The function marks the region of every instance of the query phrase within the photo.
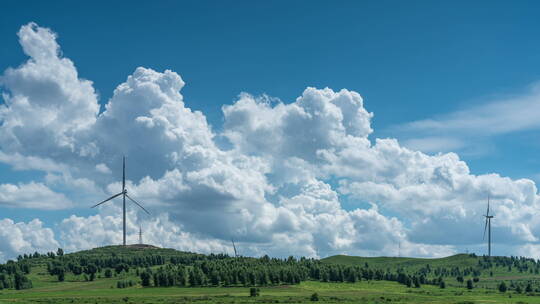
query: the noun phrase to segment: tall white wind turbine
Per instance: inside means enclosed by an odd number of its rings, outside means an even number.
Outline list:
[[[126,243],[126,197],[138,206],[144,211],[148,214],[150,214],[147,210],[127,194],[128,192],[125,186],[125,155],[123,158],[123,168],[122,187],[122,191],[91,207],[92,208],[94,208],[111,200],[121,195],[122,195],[123,201],[123,244],[125,247]]]
[[[485,240],[486,234],[486,230],[488,234],[488,257],[492,256],[491,255],[491,220],[494,216],[489,214],[490,208],[490,198],[488,194],[488,198],[487,209],[486,213],[484,216],[486,220],[485,222],[485,226],[483,239]]]

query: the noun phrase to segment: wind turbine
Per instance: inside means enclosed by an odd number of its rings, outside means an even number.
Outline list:
[[[132,198],[126,193],[128,192],[125,186],[125,155],[123,158],[123,167],[122,188],[122,192],[116,194],[97,204],[90,208],[94,208],[111,200],[121,195],[122,195],[123,201],[123,245],[126,246],[126,197],[138,206],[144,211],[148,214],[150,214],[148,211]]]
[[[486,229],[488,233],[488,257],[492,256],[491,255],[491,220],[494,216],[489,214],[490,204],[490,198],[488,194],[488,198],[487,211],[485,216],[484,214],[485,220],[486,218],[485,225],[484,234],[483,239],[484,241],[486,234]]]
[[[234,241],[235,240],[231,238],[232,243],[234,251],[235,257],[238,257],[237,251]]]

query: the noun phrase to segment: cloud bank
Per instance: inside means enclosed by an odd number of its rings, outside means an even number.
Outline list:
[[[452,151],[458,150],[478,154],[485,151],[486,141],[492,137],[520,131],[535,130],[540,129],[540,122],[537,118],[540,111],[540,83],[534,83],[524,93],[495,97],[481,105],[443,115],[391,127],[390,131],[397,133],[403,138],[406,146],[412,149],[417,149],[427,152]]]
[[[19,30],[20,45],[30,58],[19,67],[6,70],[0,79],[4,101],[0,108],[0,161],[12,166],[13,170],[37,170],[45,176],[28,184],[0,186],[0,202],[24,201],[30,187],[39,188],[43,199],[37,203],[30,199],[22,207],[52,209],[56,207],[87,206],[105,195],[119,192],[118,176],[122,155],[128,155],[128,186],[130,193],[152,210],[153,216],[148,218],[134,209],[129,210],[128,240],[135,242],[139,225],[144,227],[146,242],[162,246],[201,252],[233,252],[228,241],[234,237],[243,255],[292,255],[323,256],[341,253],[361,255],[388,255],[433,256],[447,255],[481,244],[482,215],[488,193],[493,199],[495,243],[508,248],[506,253],[537,252],[540,225],[535,217],[538,206],[538,193],[535,183],[528,179],[514,180],[495,174],[472,176],[467,165],[454,153],[431,155],[405,148],[395,139],[370,139],[372,114],[367,110],[360,94],[349,90],[306,88],[296,100],[286,103],[242,93],[234,103],[223,106],[224,124],[219,133],[214,132],[203,113],[186,108],[181,91],[185,81],[174,71],[160,72],[140,67],[118,86],[102,112],[92,82],[80,78],[72,61],[63,57],[54,32],[31,23]],[[117,205],[101,207],[98,214],[87,217],[73,215],[57,223],[56,236],[38,220],[15,224],[9,219],[2,220],[0,227],[37,225],[36,231],[47,231],[50,243],[72,251],[121,242],[121,221]],[[46,248],[32,242],[32,232],[21,230],[19,239],[5,240],[7,248],[0,248],[4,258],[29,250]],[[219,144],[218,138],[228,141],[227,145]]]

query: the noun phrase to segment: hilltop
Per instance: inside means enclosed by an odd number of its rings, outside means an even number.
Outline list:
[[[72,253],[67,254],[64,256],[85,256],[89,257],[106,256],[125,256],[125,257],[141,255],[148,255],[157,254],[161,255],[170,256],[178,254],[195,254],[197,253],[185,252],[179,251],[175,249],[166,248],[162,248],[151,245],[145,244],[134,244],[125,246],[121,245],[113,245],[84,250]]]

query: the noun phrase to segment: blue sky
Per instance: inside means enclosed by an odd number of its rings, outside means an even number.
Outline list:
[[[251,145],[237,143],[227,134],[238,123],[224,117],[221,106],[236,104],[242,91],[257,96],[265,94],[291,105],[306,87],[342,89],[358,92],[363,97],[363,108],[372,113],[370,141],[375,144],[375,138],[396,138],[402,147],[432,155],[455,151],[474,175],[494,173],[516,180],[522,178],[540,181],[538,133],[539,125],[535,122],[538,91],[540,55],[538,4],[532,1],[447,2],[437,1],[347,1],[331,2],[309,1],[238,1],[234,2],[166,1],[141,3],[96,1],[87,3],[26,1],[5,1],[0,6],[0,71],[18,67],[29,58],[21,49],[17,33],[23,25],[33,22],[56,33],[62,56],[73,62],[80,78],[91,80],[102,112],[113,96],[113,90],[140,66],[161,72],[168,69],[180,74],[185,84],[181,91],[186,108],[202,111],[216,136],[216,144],[228,141],[246,156],[261,156]],[[35,168],[18,170],[8,161],[0,164],[0,185],[43,183],[56,193],[64,194],[75,206],[59,210],[14,207],[11,202],[0,208],[1,217],[25,223],[38,218],[58,235],[63,229],[59,223],[73,214],[86,218],[97,213],[80,203],[73,186],[51,182],[47,177],[51,172]],[[339,203],[345,211],[368,210],[370,203],[377,205],[382,216],[397,218],[404,226],[407,240],[419,239],[411,223],[415,219],[379,196],[366,197],[342,186],[357,181],[351,176],[316,173],[316,180],[326,184],[337,193]],[[96,183],[96,188],[105,191],[114,178],[101,182],[100,177],[79,175]],[[225,237],[209,232],[199,236],[220,243]],[[288,186],[264,197],[291,196]],[[465,245],[450,241],[445,244],[458,251],[467,246],[482,246],[478,244]],[[0,149],[5,152],[32,156],[28,150]],[[49,155],[53,160],[56,152],[49,150],[38,153],[42,157]],[[355,249],[339,249],[337,245],[330,250],[356,253]],[[189,233],[197,234],[195,227],[182,227]],[[246,246],[257,237],[245,235]],[[277,167],[265,176],[282,174]],[[4,84],[2,92],[12,94],[9,85]],[[173,222],[183,225],[180,217],[171,216]],[[412,249],[411,255],[430,255]],[[138,184],[143,175],[137,175],[132,182]],[[162,171],[151,176],[158,181]],[[73,161],[65,164],[77,168],[77,163]],[[109,151],[110,155],[118,155],[122,151]],[[449,203],[464,198],[448,198]],[[500,193],[500,200],[511,199]],[[255,242],[272,244],[268,239]],[[417,243],[430,244],[426,238]],[[505,253],[517,252],[509,248]],[[367,254],[378,254],[374,249]]]
[[[7,1],[1,14],[0,31],[2,41],[0,69],[18,65],[26,58],[20,51],[15,33],[21,25],[31,21],[52,28],[58,33],[63,53],[75,62],[81,77],[93,80],[102,104],[110,98],[116,85],[139,65],[159,70],[170,69],[179,72],[188,84],[182,92],[189,97],[188,105],[205,113],[215,129],[222,125],[221,104],[232,102],[240,92],[265,93],[290,103],[305,86],[346,88],[360,92],[366,100],[368,110],[376,113],[373,123],[376,135],[398,137],[394,132],[384,130],[390,126],[440,115],[489,101],[497,95],[520,93],[540,78],[537,67],[540,63],[539,21],[536,13],[539,6],[533,0],[511,3],[507,1],[471,2],[418,1],[398,3],[394,1],[342,1],[337,5],[329,2],[279,1],[240,1],[233,3],[216,3],[204,1],[164,1],[126,6],[125,2],[91,2],[83,4],[64,1],[45,3],[38,1]],[[464,155],[474,173],[500,172],[511,177],[532,177],[537,173],[535,155],[538,150],[534,134],[514,136],[495,138],[491,150],[480,157]],[[519,162],[513,149],[520,151]]]

